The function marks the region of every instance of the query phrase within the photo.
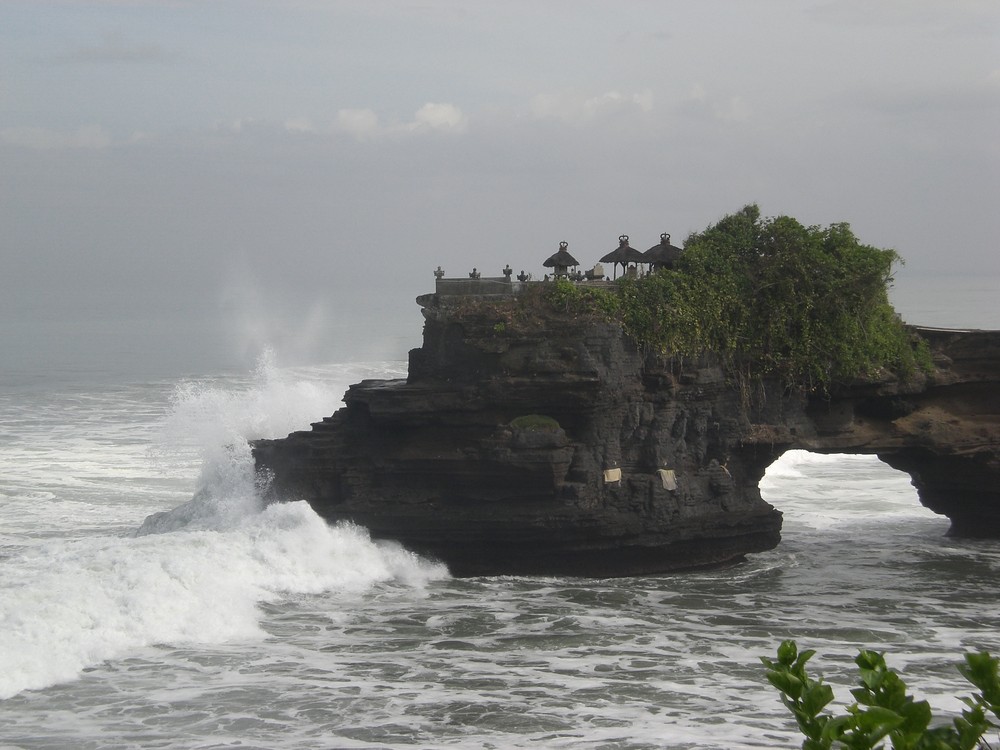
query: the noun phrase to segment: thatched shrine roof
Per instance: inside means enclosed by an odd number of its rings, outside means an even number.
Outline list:
[[[663,233],[660,237],[660,242],[650,248],[643,254],[644,258],[644,262],[648,263],[655,268],[672,268],[682,253],[682,249],[671,244],[669,233]]]
[[[578,266],[579,262],[568,252],[568,242],[560,242],[559,250],[543,262],[543,267],[563,268],[567,268],[571,266]]]
[[[617,248],[600,259],[600,262],[607,263],[622,264],[624,267],[630,263],[645,263],[649,262],[645,257],[643,253],[629,246],[629,235],[621,235],[619,238],[619,245]]]

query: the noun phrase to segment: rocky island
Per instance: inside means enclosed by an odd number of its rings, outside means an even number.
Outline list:
[[[549,574],[580,576],[637,575],[726,564],[775,546],[780,541],[781,513],[762,499],[757,485],[768,467],[787,449],[872,454],[910,475],[923,504],[950,519],[953,534],[1000,537],[1000,332],[897,327],[910,346],[923,348],[923,365],[905,372],[875,363],[853,377],[809,384],[797,368],[762,365],[759,343],[750,361],[718,344],[695,350],[639,334],[626,308],[610,309],[607,295],[640,294],[640,309],[648,308],[640,286],[616,292],[615,281],[516,281],[507,269],[503,278],[438,279],[436,292],[418,298],[425,319],[422,346],[411,351],[407,379],[363,382],[349,388],[343,409],[284,439],[256,441],[253,452],[270,500],[305,500],[328,521],[352,521],[368,528],[374,537],[398,540],[408,548],[444,561],[454,575]],[[767,228],[756,214],[736,215],[745,224]],[[669,305],[683,308],[682,295],[672,287]],[[685,268],[658,271],[665,279]],[[758,362],[757,370],[739,369],[748,362]],[[695,236],[684,251],[699,247]]]

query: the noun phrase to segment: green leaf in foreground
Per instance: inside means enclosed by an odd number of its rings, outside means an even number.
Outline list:
[[[768,682],[778,691],[784,705],[788,708],[805,738],[801,747],[805,750],[827,750],[834,747],[852,750],[876,750],[884,747],[887,738],[893,750],[971,750],[991,747],[982,738],[987,731],[998,726],[987,717],[987,712],[1000,720],[1000,678],[998,674],[998,659],[985,652],[965,654],[965,663],[957,668],[979,692],[961,699],[968,708],[950,722],[933,726],[932,710],[927,702],[913,699],[900,675],[888,667],[883,654],[868,650],[861,650],[855,660],[859,671],[859,686],[851,691],[856,701],[838,715],[825,711],[834,698],[833,690],[820,679],[813,679],[806,671],[806,664],[815,652],[811,650],[799,652],[795,641],[788,640],[781,643],[777,650],[777,660],[762,658]]]

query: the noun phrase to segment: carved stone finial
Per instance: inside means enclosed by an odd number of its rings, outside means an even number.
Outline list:
[[[624,234],[619,236],[620,245],[623,246],[627,245],[629,240],[629,236],[626,234]]]
[[[435,278],[439,280],[443,278],[445,274],[440,265],[439,265],[435,271],[434,270],[434,274]]]

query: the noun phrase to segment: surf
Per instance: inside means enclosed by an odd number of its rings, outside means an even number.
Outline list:
[[[372,541],[365,529],[349,525],[329,526],[302,501],[263,506],[247,440],[308,428],[309,420],[335,409],[354,367],[311,368],[306,372],[281,369],[269,353],[262,358],[251,377],[178,382],[147,452],[131,451],[126,454],[151,463],[178,483],[188,483],[191,464],[200,464],[191,499],[172,509],[154,513],[126,534],[97,531],[82,537],[48,538],[38,529],[39,538],[10,550],[0,594],[0,698],[74,679],[90,666],[157,644],[203,644],[261,640],[268,636],[260,626],[263,606],[289,596],[325,594],[336,604],[338,597],[356,596],[388,584],[419,588],[448,575],[443,566],[421,559],[395,544]],[[112,450],[105,457],[103,472],[151,471],[148,466],[117,465],[123,454]],[[114,430],[93,420],[92,430]],[[94,435],[98,442],[111,436]]]

